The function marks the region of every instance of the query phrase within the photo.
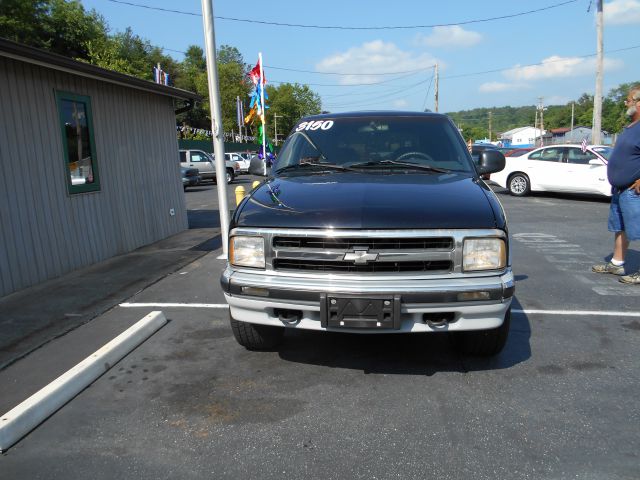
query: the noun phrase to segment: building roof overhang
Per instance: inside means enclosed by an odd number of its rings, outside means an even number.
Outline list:
[[[38,49],[2,38],[0,38],[0,56],[14,59],[52,69],[62,71],[76,75],[122,86],[183,100],[190,102],[202,100],[201,96],[192,92],[156,83],[79,61],[57,54]]]

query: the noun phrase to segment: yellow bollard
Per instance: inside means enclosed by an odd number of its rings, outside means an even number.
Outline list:
[[[244,186],[237,186],[235,189],[236,205],[239,205],[245,196],[245,190]]]
[[[252,189],[254,189],[259,185],[260,185],[261,182],[257,180],[255,180],[252,184]]]

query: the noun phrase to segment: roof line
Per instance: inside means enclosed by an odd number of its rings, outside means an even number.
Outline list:
[[[5,39],[0,37],[0,57],[6,57],[45,67],[70,73],[97,80],[184,100],[202,100],[201,96],[185,90],[159,84],[76,60],[54,53],[49,52]]]

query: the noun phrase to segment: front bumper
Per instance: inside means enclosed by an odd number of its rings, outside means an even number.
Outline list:
[[[499,327],[503,322],[514,292],[514,279],[511,268],[496,276],[416,278],[353,279],[335,276],[320,278],[272,275],[239,271],[227,267],[221,278],[221,284],[232,316],[235,320],[258,324],[312,330],[337,331],[350,331],[360,333],[383,333],[485,330]],[[399,318],[395,329],[379,328],[360,328],[328,327],[323,310],[327,295],[357,296],[367,298],[384,295],[399,297]],[[295,311],[300,315],[296,322],[283,321],[281,311]],[[441,323],[430,321],[432,314],[442,313],[449,321]]]

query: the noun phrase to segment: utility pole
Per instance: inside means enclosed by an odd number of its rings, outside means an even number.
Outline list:
[[[277,118],[282,118],[282,115],[280,115],[274,114],[274,137],[275,145],[278,146],[278,142],[277,123]]]
[[[213,13],[213,0],[201,0],[204,32],[205,38],[207,71],[213,142],[215,160],[216,176],[218,180],[218,186],[217,190],[221,230],[223,253],[225,258],[228,250],[229,210],[226,192],[226,184],[224,180],[226,176],[224,144],[224,133],[222,127],[222,119],[217,66]]]
[[[537,143],[536,135],[536,131],[538,126],[538,111],[537,107],[535,112],[534,129],[534,146],[538,146]]]
[[[597,25],[597,59],[596,82],[594,100],[592,131],[592,144],[601,144],[602,101],[603,64],[603,0],[597,0],[596,27]]]
[[[574,135],[573,128],[574,130],[574,112],[575,102],[572,102],[571,109],[571,130],[570,128],[571,136],[571,142],[573,141]]]
[[[439,107],[439,80],[438,67],[438,63],[436,63],[435,66],[435,74],[434,72],[435,80],[435,86],[434,90],[435,96],[435,111],[437,114]]]
[[[540,115],[540,129],[541,135],[540,133],[541,142],[540,146],[544,146],[544,137],[543,139],[544,131],[544,125],[543,114],[544,110],[543,97],[539,97],[540,105],[539,103]]]
[[[489,111],[488,113],[489,131],[489,141],[493,140],[492,139],[492,111]]]

